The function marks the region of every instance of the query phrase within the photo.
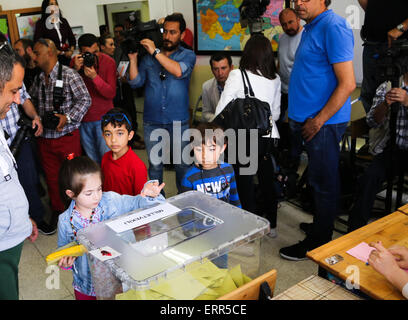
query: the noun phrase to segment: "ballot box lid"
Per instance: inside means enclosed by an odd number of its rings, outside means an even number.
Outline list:
[[[173,272],[181,272],[190,264],[219,257],[242,245],[262,237],[270,231],[269,222],[263,218],[197,191],[189,191],[168,199],[163,204],[155,205],[151,208],[139,209],[106,221],[92,225],[78,232],[78,241],[88,249],[88,257],[91,253],[93,258],[100,255],[102,261],[121,282],[134,289],[145,289],[150,287],[153,283],[166,278]],[[113,256],[109,258],[110,248],[113,252]]]

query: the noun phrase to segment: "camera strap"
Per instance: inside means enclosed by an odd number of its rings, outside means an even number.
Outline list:
[[[64,99],[63,94],[63,90],[62,69],[62,65],[63,64],[59,63],[58,70],[57,79],[55,85],[53,89],[53,111],[60,112],[60,108],[62,104]],[[43,102],[45,106],[46,100],[45,83],[42,83],[41,90]]]

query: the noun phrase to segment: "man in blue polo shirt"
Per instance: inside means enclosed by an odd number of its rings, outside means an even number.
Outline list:
[[[291,74],[289,92],[289,121],[293,141],[300,151],[303,142],[308,155],[308,176],[309,182],[313,189],[315,206],[316,208],[312,226],[310,226],[305,239],[297,244],[281,249],[279,254],[284,258],[297,261],[306,259],[307,252],[331,240],[333,229],[334,220],[337,214],[339,190],[338,166],[339,162],[339,143],[350,119],[351,106],[350,95],[356,86],[352,61],[354,42],[352,30],[344,19],[327,8],[332,0],[295,0],[295,9],[301,19],[307,22],[296,54],[294,66]]]
[[[154,42],[148,39],[144,39],[140,42],[150,55],[146,55],[141,61],[140,66],[137,65],[137,54],[129,54],[130,64],[129,74],[130,78],[129,84],[133,89],[145,85],[144,122],[144,137],[149,160],[149,179],[158,179],[161,183],[163,179],[163,161],[169,160],[169,151],[173,149],[173,162],[176,172],[176,184],[180,192],[181,181],[188,167],[183,160],[182,153],[185,147],[190,143],[189,138],[185,141],[181,138],[184,132],[189,126],[189,86],[191,75],[197,58],[194,53],[180,45],[186,28],[185,20],[181,14],[173,14],[165,17],[162,49],[156,48]],[[162,130],[156,129],[164,129],[171,141],[165,141]],[[160,148],[154,146],[158,143]]]

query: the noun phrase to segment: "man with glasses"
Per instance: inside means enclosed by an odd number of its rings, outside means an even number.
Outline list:
[[[130,84],[133,89],[145,85],[144,120],[144,137],[149,160],[149,177],[153,180],[157,180],[161,183],[163,179],[163,161],[169,163],[170,150],[173,150],[173,162],[176,172],[176,182],[179,192],[181,187],[181,181],[188,167],[183,161],[182,152],[189,143],[189,139],[183,142],[182,136],[189,126],[189,87],[191,75],[197,58],[194,53],[180,45],[186,26],[184,18],[178,14],[173,14],[165,17],[163,39],[163,49],[156,48],[154,42],[148,39],[142,39],[141,44],[147,51],[149,55],[144,56],[138,67],[138,54],[129,54],[130,64]],[[165,141],[163,136],[158,129],[168,134],[169,141]],[[159,150],[154,146],[158,143],[163,147]],[[176,137],[173,138],[173,132]]]
[[[56,226],[58,215],[64,211],[65,207],[61,200],[58,185],[58,175],[61,164],[69,154],[82,155],[79,128],[82,120],[91,105],[91,98],[82,77],[74,70],[58,63],[58,52],[52,40],[46,39],[40,39],[34,44],[35,64],[42,69],[42,73],[36,78],[32,87],[29,92],[42,119],[44,128],[43,134],[38,139],[38,147],[42,165],[45,172],[47,185],[53,213],[51,224]],[[60,70],[62,80],[58,80]]]
[[[32,242],[36,240],[38,233],[35,222],[29,219],[28,211],[29,205],[23,189],[20,184],[16,170],[16,162],[7,144],[2,126],[0,123],[0,225],[0,300],[19,300],[18,267],[24,241],[27,237]],[[12,103],[20,104],[20,90],[23,86],[24,70],[24,63],[22,59],[3,44],[0,48],[0,119],[4,119]]]
[[[299,17],[305,21],[304,31],[295,57],[295,61],[290,79],[289,94],[289,108],[288,115],[293,144],[300,154],[303,142],[308,155],[308,180],[313,189],[315,211],[312,225],[307,228],[307,235],[305,239],[297,244],[281,249],[280,254],[283,258],[296,261],[305,260],[307,251],[311,250],[331,240],[334,222],[338,210],[339,182],[338,168],[339,162],[339,143],[350,119],[351,108],[350,95],[356,87],[353,66],[354,43],[353,34],[351,28],[344,19],[328,9],[331,0],[295,0],[295,9]]]

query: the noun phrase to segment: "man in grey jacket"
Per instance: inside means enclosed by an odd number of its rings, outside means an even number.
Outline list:
[[[34,221],[30,220],[28,213],[28,202],[22,186],[20,184],[16,170],[16,162],[7,144],[3,129],[0,124],[0,234],[0,300],[16,300],[19,298],[18,283],[18,266],[24,240],[28,237],[33,243],[38,235],[38,231]],[[19,91],[23,83],[24,73],[23,60],[12,51],[6,42],[0,45],[0,119],[4,118],[9,110],[12,103],[20,104],[20,99]]]
[[[210,64],[211,68],[214,78],[208,80],[203,84],[202,91],[202,100],[203,104],[202,115],[202,121],[207,122],[211,121],[214,116],[216,108],[227,79],[231,70],[233,70],[232,59],[228,54],[224,52],[213,54],[210,59]]]

